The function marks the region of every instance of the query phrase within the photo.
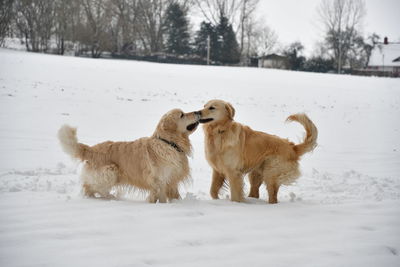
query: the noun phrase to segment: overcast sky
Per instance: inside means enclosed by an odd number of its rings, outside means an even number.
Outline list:
[[[271,28],[275,30],[278,35],[279,41],[283,46],[295,41],[301,41],[305,47],[307,55],[311,53],[316,42],[323,40],[323,29],[317,13],[317,8],[322,0],[260,0],[259,7],[259,14],[264,17],[265,21]],[[374,32],[382,37],[387,36],[390,41],[400,41],[400,0],[365,0],[366,4],[367,12],[364,23],[364,36]]]

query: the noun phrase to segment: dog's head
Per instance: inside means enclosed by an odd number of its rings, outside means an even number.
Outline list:
[[[203,109],[199,111],[201,116],[200,123],[209,123],[211,124],[229,120],[233,120],[235,114],[235,110],[231,104],[222,100],[211,100],[205,104]]]
[[[178,133],[186,135],[190,135],[192,133],[196,130],[199,123],[200,116],[198,112],[194,112],[186,113],[179,109],[173,109],[164,115],[161,119],[157,127],[157,131],[161,131],[171,133],[173,134]]]

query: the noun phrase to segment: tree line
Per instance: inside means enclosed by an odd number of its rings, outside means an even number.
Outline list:
[[[169,53],[178,56],[187,56],[191,55],[204,57],[204,48],[207,43],[207,38],[211,38],[212,54],[212,60],[225,64],[235,64],[239,62],[246,46],[248,54],[256,52],[250,50],[250,38],[255,39],[264,32],[268,31],[268,27],[258,26],[255,34],[255,23],[251,22],[258,0],[223,1],[163,0],[71,0],[67,1],[59,0],[50,1],[46,0],[1,0],[1,22],[0,42],[4,41],[5,37],[12,34],[20,38],[25,43],[27,51],[56,53],[62,55],[68,50],[74,50],[77,54],[88,53],[94,58],[99,57],[105,52],[122,55],[149,55],[159,53]],[[192,8],[200,11],[204,18],[218,19],[212,22],[202,21],[200,31],[191,34],[189,12]],[[240,34],[240,43],[236,40]]]
[[[277,34],[255,15],[260,0],[68,0],[0,0],[0,46],[8,35],[20,38],[28,51],[62,54],[72,50],[77,55],[87,55],[96,58],[106,53],[118,56],[135,56],[170,55],[177,58],[200,59],[203,63],[208,55],[213,64],[233,65],[237,64],[248,65],[251,57],[258,57],[275,52],[281,53],[288,59],[289,67],[294,70],[319,71],[323,72],[335,69],[339,72],[346,66],[357,68],[365,66],[368,62],[372,50],[380,38],[374,34],[365,39],[361,33],[362,20],[365,15],[365,4],[363,0],[322,0],[318,9],[320,24],[324,26],[324,38],[312,56],[306,59],[302,54],[304,47],[301,43],[295,42],[285,47],[279,47]],[[202,20],[198,25],[193,25],[191,20],[195,11]],[[198,30],[191,30],[195,26]]]

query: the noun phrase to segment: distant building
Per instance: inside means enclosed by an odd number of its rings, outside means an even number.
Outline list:
[[[386,38],[384,43],[377,46],[372,52],[366,71],[368,71],[385,74],[385,75],[399,77],[400,75],[400,43],[389,43]]]
[[[286,57],[275,54],[271,54],[269,55],[260,57],[258,61],[258,67],[263,68],[267,68],[284,69],[288,69],[289,67],[289,63],[287,58]]]

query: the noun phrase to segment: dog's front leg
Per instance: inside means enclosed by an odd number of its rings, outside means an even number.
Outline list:
[[[158,199],[157,196],[157,192],[155,190],[151,190],[148,197],[147,196],[147,201],[150,203],[156,203]]]
[[[231,171],[233,172],[228,173],[228,178],[230,186],[231,197],[231,201],[239,202],[243,202],[244,201],[243,190],[243,174],[239,172],[235,171]]]
[[[149,203],[156,203],[157,201],[160,203],[166,203],[167,201],[166,186],[164,186],[158,185],[157,187],[151,190],[150,189],[150,193],[147,199]]]
[[[167,188],[167,197],[170,202],[175,199],[181,199],[178,188],[178,185],[176,184],[172,185],[169,185]]]
[[[212,178],[212,182],[210,190],[210,194],[213,199],[219,199],[219,192],[224,183],[225,179],[224,175],[220,173],[215,170],[213,170]]]
[[[262,183],[263,183],[262,176],[258,173],[256,171],[252,171],[249,175],[250,189],[249,197],[255,198],[259,198],[259,189]]]
[[[166,203],[167,201],[167,196],[166,187],[165,185],[160,187],[158,197],[159,203]]]

